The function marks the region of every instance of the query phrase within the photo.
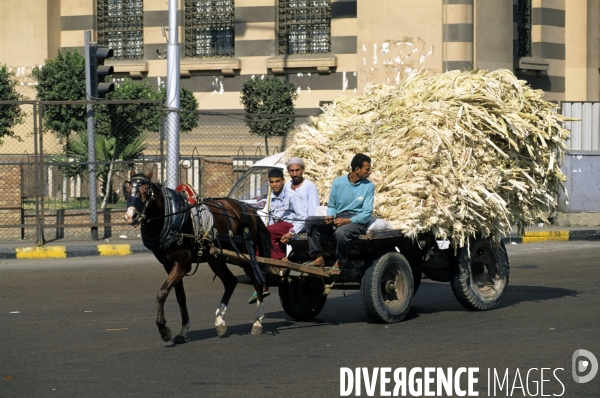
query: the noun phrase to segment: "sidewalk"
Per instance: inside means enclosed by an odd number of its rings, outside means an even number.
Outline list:
[[[121,238],[117,236],[95,242],[87,240],[64,239],[48,242],[43,247],[36,247],[35,241],[0,241],[0,259],[35,259],[83,257],[88,256],[121,256],[140,253],[151,253],[142,244],[141,238]],[[523,244],[546,241],[566,241],[585,240],[589,241],[600,240],[600,226],[571,228],[550,226],[539,227],[535,226],[527,229],[525,235],[520,238],[515,232],[504,238],[505,243],[512,243]]]

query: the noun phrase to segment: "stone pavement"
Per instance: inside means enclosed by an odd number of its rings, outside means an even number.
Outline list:
[[[151,253],[142,244],[141,238],[122,238],[118,236],[93,242],[89,240],[62,239],[49,242],[38,248],[34,241],[0,241],[0,259],[64,258],[90,256],[120,256],[139,253]],[[541,227],[535,226],[527,229],[525,235],[521,237],[514,233],[504,238],[505,243],[529,243],[547,241],[600,240],[600,227],[571,227],[547,226]]]

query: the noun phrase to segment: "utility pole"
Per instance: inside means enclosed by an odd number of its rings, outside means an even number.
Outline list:
[[[178,9],[178,0],[169,0],[169,39],[167,51],[167,79],[166,83],[167,95],[167,124],[166,128],[167,138],[167,176],[166,185],[168,188],[175,189],[179,183],[179,126],[180,116],[178,112],[180,105],[180,50],[178,40],[178,25],[177,21]]]

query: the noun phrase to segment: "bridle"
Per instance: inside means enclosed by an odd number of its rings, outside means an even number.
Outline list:
[[[153,183],[145,176],[133,176],[130,181],[125,181],[123,185],[123,192],[127,202],[127,207],[135,207],[136,213],[132,220],[132,225],[136,226],[145,222],[147,218],[146,213],[148,207],[154,199],[154,192],[152,188]],[[145,196],[146,196],[146,200],[144,202],[141,198],[142,194],[139,188],[144,185],[148,185]],[[129,195],[126,193],[129,187]]]

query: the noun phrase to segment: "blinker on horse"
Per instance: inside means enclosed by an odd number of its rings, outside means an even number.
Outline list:
[[[181,315],[181,327],[173,340],[176,345],[187,341],[186,334],[191,325],[187,307],[183,279],[192,270],[192,264],[207,263],[215,274],[223,282],[224,292],[216,312],[215,327],[219,336],[223,336],[227,329],[225,315],[228,304],[238,282],[226,263],[223,256],[213,256],[208,253],[212,247],[233,250],[248,259],[248,263],[241,267],[250,278],[258,295],[256,319],[252,327],[252,334],[261,334],[264,316],[263,291],[265,284],[265,277],[256,262],[252,260],[257,252],[264,257],[270,257],[270,243],[269,232],[255,210],[243,203],[229,198],[206,198],[191,206],[181,193],[151,181],[153,174],[151,170],[147,175],[131,170],[130,180],[125,182],[123,189],[127,202],[126,221],[131,225],[140,226],[143,243],[163,266],[169,276],[159,290],[156,297],[158,308],[156,322],[162,339],[169,342],[171,338],[171,330],[166,325],[164,314],[164,304],[170,292],[174,288]]]

